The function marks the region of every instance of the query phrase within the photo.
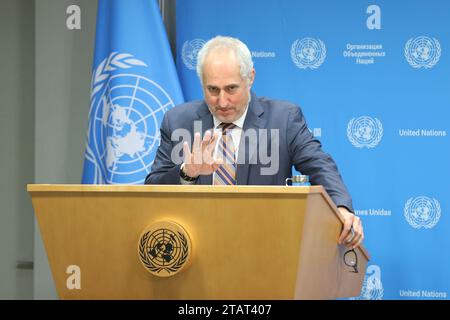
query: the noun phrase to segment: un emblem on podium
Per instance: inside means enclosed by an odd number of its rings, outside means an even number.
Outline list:
[[[189,235],[181,225],[171,221],[159,221],[147,227],[141,235],[138,244],[138,253],[140,261],[146,270],[152,274],[159,277],[169,277],[178,273],[187,267],[190,259],[192,247]]]

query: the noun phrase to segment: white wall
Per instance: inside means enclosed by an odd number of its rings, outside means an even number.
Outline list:
[[[67,184],[80,183],[89,109],[90,84],[94,42],[97,1],[89,0],[37,0],[35,14],[36,24],[36,50],[35,61],[36,65],[35,144],[35,183],[62,183]],[[36,226],[35,248],[34,295],[35,299],[53,299],[57,297],[39,231]],[[81,12],[81,30],[69,30],[66,25],[67,15],[66,8],[73,4],[79,5]]]
[[[22,261],[33,261],[33,212],[29,196],[26,191],[26,184],[33,182],[34,172],[34,29],[34,2],[23,0],[2,0],[0,4],[0,299],[32,299],[33,273],[31,269],[18,269],[17,264]]]

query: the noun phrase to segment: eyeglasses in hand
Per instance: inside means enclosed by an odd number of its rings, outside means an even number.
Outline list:
[[[349,249],[351,250],[347,250],[344,254],[344,263],[349,267],[353,269],[348,272],[358,273],[357,262],[358,264],[357,255],[354,249]]]

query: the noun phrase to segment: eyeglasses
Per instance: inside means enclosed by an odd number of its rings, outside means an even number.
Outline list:
[[[351,250],[347,250],[344,254],[344,263],[349,267],[353,269],[348,272],[358,273],[357,265],[358,261],[357,259],[357,255],[354,249],[349,249]]]

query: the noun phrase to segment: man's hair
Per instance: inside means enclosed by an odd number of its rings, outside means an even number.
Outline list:
[[[206,58],[210,52],[216,49],[228,49],[234,52],[237,59],[239,63],[240,68],[240,72],[241,78],[247,81],[250,81],[253,68],[253,63],[250,51],[246,45],[238,39],[236,38],[221,36],[216,36],[205,43],[205,45],[199,50],[197,58],[197,73],[200,80],[203,84],[203,71],[204,63]]]

